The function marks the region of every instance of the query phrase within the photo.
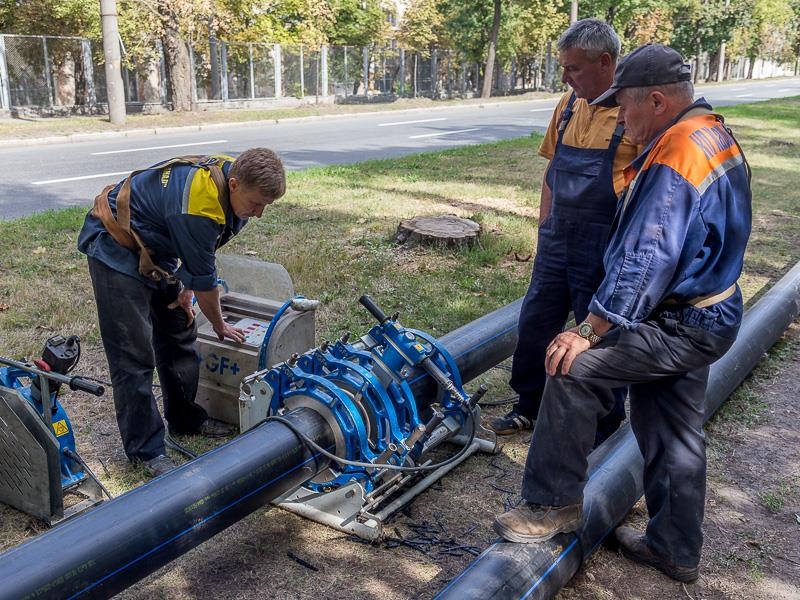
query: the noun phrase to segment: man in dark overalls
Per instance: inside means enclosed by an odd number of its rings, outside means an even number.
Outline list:
[[[514,354],[510,385],[519,395],[519,400],[508,414],[491,421],[490,426],[497,434],[504,435],[531,428],[537,416],[546,379],[544,366],[546,345],[563,329],[571,310],[578,324],[586,317],[589,303],[603,276],[602,260],[619,195],[624,186],[622,171],[636,157],[638,148],[623,136],[623,128],[616,123],[617,109],[589,106],[588,102],[602,94],[612,83],[620,46],[618,37],[609,25],[596,19],[583,19],[570,26],[558,41],[559,60],[563,70],[562,81],[571,87],[557,106],[538,154],[551,160],[542,187],[537,251],[531,283],[523,303],[519,320],[519,341]],[[619,389],[613,410],[599,421],[596,442],[600,442],[613,433],[625,418],[625,389]]]

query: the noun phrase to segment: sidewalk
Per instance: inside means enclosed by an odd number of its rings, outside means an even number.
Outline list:
[[[399,112],[453,109],[466,106],[490,106],[509,102],[538,100],[547,101],[560,95],[540,92],[531,92],[515,96],[457,100],[399,99],[390,103],[358,104],[306,104],[290,108],[283,107],[271,109],[226,109],[180,113],[168,112],[147,115],[139,114],[128,115],[123,126],[111,125],[107,115],[24,119],[6,118],[0,119],[0,146],[71,142],[102,137],[123,137],[164,134],[189,129],[198,131],[224,127],[247,127],[264,121],[281,122],[303,119],[317,119],[338,118],[383,112]]]

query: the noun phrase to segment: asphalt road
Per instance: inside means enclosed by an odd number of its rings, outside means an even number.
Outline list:
[[[18,145],[0,144],[0,160],[3,166],[0,182],[0,219],[11,219],[47,209],[89,204],[104,185],[119,180],[133,170],[177,155],[218,152],[240,152],[252,146],[267,146],[281,154],[288,169],[297,170],[315,166],[344,164],[527,136],[533,130],[544,130],[557,100],[555,96],[549,99],[507,101],[343,116],[209,126],[200,131],[192,127],[157,134],[147,133],[112,136],[101,134],[81,141],[47,142]],[[800,78],[759,81],[743,81],[711,86],[698,86],[697,93],[704,96],[716,107],[780,97],[800,95]]]

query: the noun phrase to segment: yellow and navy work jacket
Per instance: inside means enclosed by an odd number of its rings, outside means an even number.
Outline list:
[[[237,218],[229,206],[220,205],[218,191],[209,171],[202,162],[196,165],[175,164],[168,167],[143,171],[132,178],[130,200],[131,226],[141,237],[145,246],[153,252],[153,261],[168,272],[173,274],[189,289],[201,291],[213,289],[216,285],[215,251],[240,231],[248,220]],[[158,285],[139,275],[137,254],[115,242],[105,229],[101,221],[88,213],[78,239],[78,249],[113,269],[137,278],[151,286]],[[215,155],[208,158],[216,159],[227,179],[233,158],[226,155]],[[116,197],[123,182],[119,182],[109,194],[109,205],[116,215]]]
[[[621,327],[631,327],[645,320],[666,301],[671,305],[690,304],[691,299],[719,293],[735,284],[742,270],[743,256],[751,228],[751,196],[748,167],[740,148],[718,115],[708,114],[711,107],[700,98],[649,144],[625,171],[628,189],[620,198],[612,236],[604,258],[606,275],[590,305],[590,311]],[[742,317],[742,293],[738,290],[728,298],[704,309],[691,307],[695,325],[727,336],[736,332]]]

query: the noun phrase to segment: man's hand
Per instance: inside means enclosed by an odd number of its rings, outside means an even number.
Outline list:
[[[572,364],[577,356],[591,347],[591,343],[586,339],[577,334],[577,328],[572,328],[563,332],[556,336],[546,349],[545,366],[546,371],[549,376],[554,376],[558,371],[559,364],[561,367],[561,374],[564,375],[568,374]]]
[[[221,325],[214,325],[213,328],[219,339],[221,341],[227,337],[239,343],[245,342],[245,335],[244,331],[238,328],[234,327],[223,321]]]
[[[187,289],[183,289],[177,296],[176,300],[169,304],[168,308],[173,309],[179,307],[183,309],[187,316],[187,328],[191,327],[195,318],[195,312],[193,308],[193,301],[194,295],[192,290]]]

